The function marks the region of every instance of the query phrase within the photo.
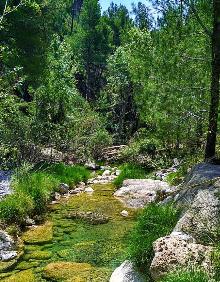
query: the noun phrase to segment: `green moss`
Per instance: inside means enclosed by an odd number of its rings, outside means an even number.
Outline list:
[[[108,281],[110,272],[106,269],[104,268],[96,269],[89,264],[87,263],[82,263],[60,262],[55,262],[57,263],[52,263],[46,266],[44,272],[44,277],[49,280],[74,282],[79,281],[85,282],[86,281],[91,281],[91,276],[93,280],[94,281],[99,281],[101,282]]]
[[[23,259],[26,260],[32,259],[39,260],[46,260],[51,258],[52,257],[52,253],[48,251],[35,251],[33,252],[29,253],[31,254],[26,254]]]
[[[46,222],[45,224],[38,226],[27,231],[23,234],[22,238],[26,244],[43,244],[51,242],[53,238],[53,232],[52,227],[53,229],[53,224],[50,222]]]
[[[23,261],[19,263],[16,267],[17,270],[24,270],[31,269],[31,268],[39,266],[39,262],[29,262]]]
[[[15,259],[7,262],[0,262],[0,273],[3,272],[7,271],[11,269],[17,264],[17,260]]]
[[[28,282],[36,282],[35,276],[34,275],[32,271],[33,270],[24,270],[26,271],[22,271],[15,274],[9,277],[2,280],[2,282],[25,282],[23,281]]]
[[[41,281],[41,274],[46,275],[48,280],[57,281],[84,281],[108,282],[112,269],[119,265],[126,257],[125,248],[128,236],[134,224],[134,220],[136,216],[136,211],[132,209],[127,209],[129,213],[129,218],[124,218],[119,214],[124,208],[123,204],[113,197],[114,185],[109,184],[107,185],[93,185],[95,191],[92,196],[85,194],[81,194],[78,196],[73,196],[68,199],[64,199],[57,205],[56,209],[51,209],[50,217],[46,223],[35,228],[33,228],[24,233],[23,238],[25,241],[25,255],[20,263],[24,262],[39,263],[39,267],[33,267],[34,273],[38,272],[36,277]],[[66,219],[66,215],[72,212],[90,212],[105,214],[111,220],[103,225],[93,225],[80,221],[74,221],[71,219]],[[57,266],[64,266],[63,273],[60,268],[54,275],[55,265],[50,263],[50,267],[42,268],[49,263],[47,259],[54,263],[58,262]],[[76,275],[72,276],[76,265],[80,266]],[[85,270],[82,266],[86,264],[90,266],[89,270]],[[23,264],[23,267],[31,267],[27,264]],[[69,271],[66,269],[68,264],[70,267]],[[17,266],[22,268],[22,264]],[[64,274],[64,278],[58,278],[63,276]]]

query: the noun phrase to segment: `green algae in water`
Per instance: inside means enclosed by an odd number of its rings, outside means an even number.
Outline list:
[[[77,196],[73,196],[68,199],[63,199],[61,203],[55,207],[51,205],[50,216],[45,224],[41,225],[37,232],[27,231],[22,238],[26,238],[25,249],[25,253],[22,259],[17,265],[17,269],[28,267],[28,271],[31,271],[37,281],[46,281],[45,278],[48,274],[48,268],[53,270],[50,278],[55,280],[61,275],[55,266],[65,266],[64,277],[59,281],[73,282],[88,281],[107,282],[114,268],[116,267],[126,258],[125,249],[127,237],[135,221],[136,212],[131,209],[126,209],[129,213],[129,218],[124,218],[119,214],[124,208],[123,204],[113,197],[114,185],[96,185],[92,187],[95,191],[92,196],[81,194]],[[111,219],[107,224],[93,225],[77,220],[66,218],[67,213],[72,212],[91,212],[104,214]],[[82,268],[75,275],[73,270],[77,262],[79,267],[86,264],[90,266],[85,272]],[[21,274],[21,277],[28,272],[20,271],[17,273],[6,271],[5,275],[13,275],[8,278]],[[68,275],[70,270],[71,276]]]

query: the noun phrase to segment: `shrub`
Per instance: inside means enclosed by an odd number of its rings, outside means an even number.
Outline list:
[[[159,206],[155,204],[149,204],[142,212],[137,221],[136,225],[133,230],[130,236],[129,244],[128,249],[128,255],[131,260],[141,269],[147,269],[151,262],[153,257],[153,242],[159,238],[167,235],[171,232],[177,222],[179,215],[179,211],[175,209],[172,205],[163,206]]]
[[[192,269],[190,270],[181,270],[169,273],[166,277],[161,280],[161,282],[208,282],[209,280],[208,275],[203,271],[199,269]]]
[[[131,164],[126,164],[122,166],[120,175],[115,179],[114,184],[118,187],[120,187],[125,179],[141,179],[146,178],[146,172],[142,167],[133,165]]]
[[[47,205],[48,202],[51,196],[51,193],[56,190],[59,184],[59,182],[57,179],[50,175],[43,173],[39,172],[41,173],[31,173],[26,175],[22,178],[19,178],[17,182],[14,183],[14,189],[15,191],[20,193],[24,193],[30,197],[33,201],[34,205],[34,209],[33,213],[40,214],[46,211]]]
[[[30,215],[33,209],[34,205],[33,201],[30,196],[24,193],[18,192],[15,193],[6,197],[1,201],[0,202],[0,218],[3,220],[7,223],[11,224],[13,222],[19,225],[23,224],[27,215]]]

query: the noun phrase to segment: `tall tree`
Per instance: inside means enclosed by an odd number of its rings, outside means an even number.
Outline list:
[[[207,141],[205,153],[205,159],[207,160],[215,156],[216,145],[216,141],[218,125],[217,123],[218,119],[219,102],[220,82],[220,26],[220,0],[213,0],[213,21],[212,44],[212,70],[211,93],[211,101],[209,115],[209,124],[207,137]]]

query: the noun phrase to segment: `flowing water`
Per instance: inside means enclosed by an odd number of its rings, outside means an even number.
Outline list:
[[[126,257],[126,244],[130,231],[135,223],[135,211],[128,208],[129,216],[125,218],[121,216],[120,212],[125,209],[123,204],[113,197],[114,187],[112,184],[93,185],[94,193],[90,195],[84,193],[79,195],[72,196],[67,199],[62,199],[60,203],[55,205],[51,205],[49,214],[46,222],[42,225],[28,230],[23,234],[24,248],[24,253],[19,262],[8,270],[0,274],[1,281],[9,282],[56,281],[78,282],[91,281],[103,282],[108,281],[112,272]],[[78,214],[94,215],[94,218],[85,219],[78,219],[70,215],[75,215]]]
[[[0,199],[6,195],[10,194],[11,193],[10,184],[10,180],[12,173],[11,171],[4,171],[0,170]]]

